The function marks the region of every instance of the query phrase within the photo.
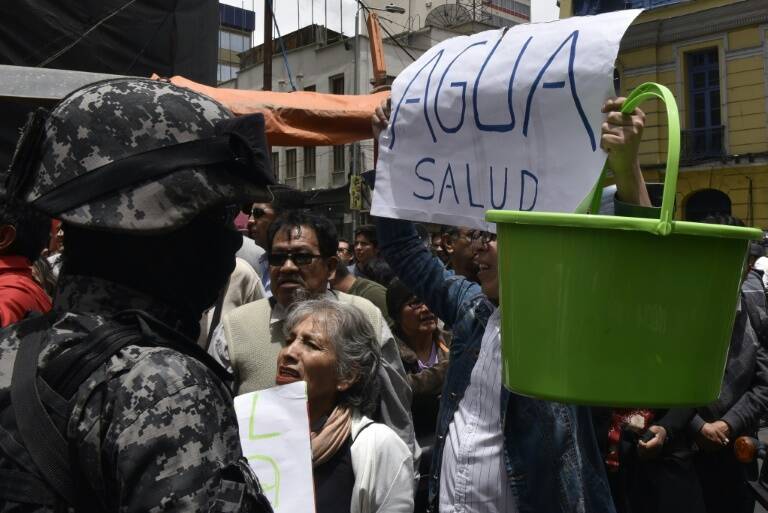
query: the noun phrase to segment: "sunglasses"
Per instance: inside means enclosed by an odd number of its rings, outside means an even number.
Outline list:
[[[495,241],[497,237],[496,234],[484,231],[476,230],[469,235],[469,237],[473,243],[478,241],[484,246],[490,242]]]
[[[322,256],[318,254],[304,253],[273,253],[268,256],[268,262],[270,266],[277,267],[283,266],[286,262],[289,258],[295,265],[300,267],[309,265],[317,258],[321,258]]]

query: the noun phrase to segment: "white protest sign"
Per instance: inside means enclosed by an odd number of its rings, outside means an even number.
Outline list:
[[[306,383],[302,381],[236,396],[234,403],[238,421],[240,438],[243,454],[259,479],[265,494],[276,513],[315,513],[314,488],[306,387]]]
[[[392,86],[390,126],[380,137],[380,149],[372,211],[373,215],[486,229],[493,229],[484,220],[485,210],[494,209],[572,212],[593,188],[607,156],[600,148],[603,101],[614,95],[613,70],[621,38],[640,10],[626,10],[595,16],[570,18],[554,22],[522,25],[449,39],[430,49],[399,75]]]

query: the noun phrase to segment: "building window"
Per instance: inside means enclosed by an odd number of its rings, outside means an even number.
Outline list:
[[[315,147],[304,147],[303,152],[303,183],[302,188],[305,190],[310,190],[316,186],[316,157]]]
[[[230,80],[236,78],[239,68],[236,66],[228,64],[223,64],[219,63],[217,69],[217,78],[218,82],[222,82]]]
[[[345,88],[344,75],[337,75],[329,78],[329,89],[331,94],[338,94],[342,95],[345,94]]]
[[[286,159],[286,163],[285,184],[294,188],[297,188],[297,154],[296,149],[288,149],[285,153]]]
[[[572,12],[574,16],[592,15],[626,9],[639,8],[649,9],[666,5],[680,3],[687,0],[574,0],[573,5]]]
[[[724,129],[721,118],[720,81],[720,73],[717,47],[686,54],[688,103],[688,129],[684,131],[684,158],[689,159],[718,156],[722,154],[724,149],[723,141]]]
[[[225,30],[219,30],[219,48],[226,50],[230,50],[236,53],[242,52],[250,48],[250,35],[236,33]]]
[[[279,181],[280,175],[280,165],[279,152],[272,152],[271,155],[273,176]]]
[[[315,92],[316,90],[316,85],[312,84],[314,85],[309,85],[304,87],[304,91],[311,92]]]
[[[647,8],[645,9],[666,5],[671,4],[680,3],[681,0],[625,0],[626,8]]]
[[[332,180],[332,186],[338,186],[343,185],[346,181],[345,156],[345,145],[338,145],[333,147],[333,157]]]

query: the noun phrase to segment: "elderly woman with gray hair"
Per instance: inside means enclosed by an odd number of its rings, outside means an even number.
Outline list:
[[[377,407],[379,387],[377,379],[381,356],[376,336],[364,313],[352,306],[328,298],[298,302],[290,312],[284,325],[287,344],[279,353],[276,383],[280,385],[302,380],[307,382],[316,509],[316,513],[345,512],[356,513],[413,512],[413,463],[410,451],[393,430],[368,418]]]

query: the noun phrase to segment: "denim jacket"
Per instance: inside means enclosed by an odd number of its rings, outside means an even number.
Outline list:
[[[589,408],[544,401],[509,393],[503,386],[500,399],[503,415],[504,453],[508,482],[512,489],[519,513],[580,512],[614,512],[603,464],[594,436]],[[472,370],[477,360],[486,324],[495,307],[482,292],[480,286],[449,270],[422,244],[411,222],[380,218],[377,222],[380,252],[403,282],[414,291],[445,324],[453,330],[450,363],[445,380],[438,419],[429,490],[429,511],[436,511],[443,448],[447,433],[459,403],[469,384]]]

